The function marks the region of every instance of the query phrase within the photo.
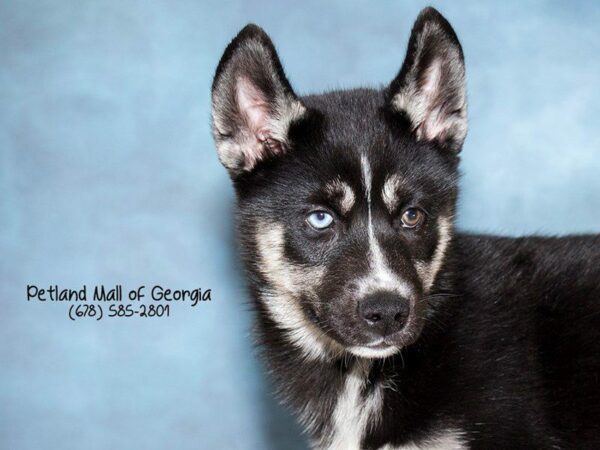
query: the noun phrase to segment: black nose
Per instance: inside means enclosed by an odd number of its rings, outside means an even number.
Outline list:
[[[401,330],[404,326],[407,320],[409,313],[409,301],[393,293],[384,292],[380,292],[368,296],[361,300],[359,304],[359,315],[372,331],[383,336],[390,335]]]

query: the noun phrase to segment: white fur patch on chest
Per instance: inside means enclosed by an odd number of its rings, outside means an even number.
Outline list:
[[[344,386],[339,395],[332,417],[332,423],[331,434],[320,443],[316,444],[315,448],[331,450],[360,450],[362,441],[368,431],[377,425],[381,419],[383,402],[383,390],[382,386],[377,386],[365,396],[364,392],[372,363],[367,360],[358,360],[345,379]],[[464,432],[453,428],[432,432],[430,436],[415,442],[400,446],[385,445],[381,450],[468,450]]]
[[[376,424],[380,418],[383,396],[381,388],[377,387],[365,396],[363,393],[371,366],[371,362],[364,360],[358,360],[346,378],[344,385],[337,402],[332,418],[332,434],[323,447],[329,450],[351,450],[360,449],[361,441],[368,427]]]

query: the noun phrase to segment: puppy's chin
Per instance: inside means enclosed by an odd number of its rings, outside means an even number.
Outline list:
[[[381,359],[389,357],[398,353],[403,349],[413,344],[417,341],[420,334],[420,328],[412,332],[409,330],[404,330],[396,336],[391,336],[384,338],[380,338],[369,343],[359,344],[344,344],[340,343],[346,352],[358,357],[370,359]]]
[[[374,347],[364,346],[352,346],[345,349],[350,353],[356,356],[369,359],[380,359],[385,358],[391,356],[395,354],[399,351],[399,348],[395,346],[378,346]]]

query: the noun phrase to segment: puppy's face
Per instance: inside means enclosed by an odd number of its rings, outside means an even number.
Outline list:
[[[213,86],[213,130],[219,156],[234,181],[239,203],[239,227],[243,253],[261,309],[289,340],[311,357],[327,357],[347,351],[363,357],[386,357],[417,340],[426,318],[430,300],[429,295],[442,265],[451,236],[456,193],[458,154],[466,133],[466,107],[462,50],[449,24],[433,9],[422,11],[412,32],[407,57],[396,79],[384,91],[361,89],[299,98],[291,89],[269,38],[259,27],[247,26],[229,45],[219,65]]]

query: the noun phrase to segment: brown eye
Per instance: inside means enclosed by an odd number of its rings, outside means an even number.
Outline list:
[[[403,214],[401,218],[402,226],[406,228],[414,228],[421,224],[424,218],[424,213],[420,209],[414,208],[408,208]]]

